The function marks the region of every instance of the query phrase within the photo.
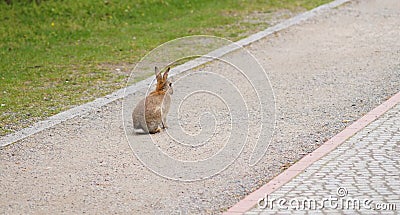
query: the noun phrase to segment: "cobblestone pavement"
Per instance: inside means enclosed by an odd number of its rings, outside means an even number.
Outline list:
[[[366,127],[329,154],[316,162],[299,175],[269,196],[264,197],[263,201],[259,201],[257,207],[245,214],[334,214],[398,214],[400,210],[400,117],[400,103],[380,118]]]

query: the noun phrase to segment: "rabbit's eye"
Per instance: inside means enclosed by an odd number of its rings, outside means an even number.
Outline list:
[[[172,85],[172,83],[169,83],[170,88]]]

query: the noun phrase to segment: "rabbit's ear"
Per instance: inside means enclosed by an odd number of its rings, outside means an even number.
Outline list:
[[[161,78],[161,73],[159,69],[157,68],[159,67],[155,67],[155,75],[158,82]]]
[[[169,66],[163,76],[163,79],[166,80],[168,76],[169,70],[170,72],[170,68]]]
[[[157,66],[155,68],[155,73],[156,77],[160,75],[161,73]]]

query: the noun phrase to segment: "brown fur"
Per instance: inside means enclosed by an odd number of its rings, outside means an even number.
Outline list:
[[[169,67],[162,77],[156,66],[155,73],[157,81],[156,89],[149,94],[148,96],[140,101],[135,108],[132,114],[134,129],[142,129],[146,133],[156,133],[160,131],[160,125],[162,125],[162,128],[166,128],[166,117],[168,113],[170,105],[171,100],[170,96],[173,92],[171,84],[168,80]]]

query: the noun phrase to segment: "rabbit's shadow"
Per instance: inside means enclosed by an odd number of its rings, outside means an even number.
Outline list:
[[[139,131],[133,131],[132,134],[136,136],[149,135],[149,133],[141,130]]]

